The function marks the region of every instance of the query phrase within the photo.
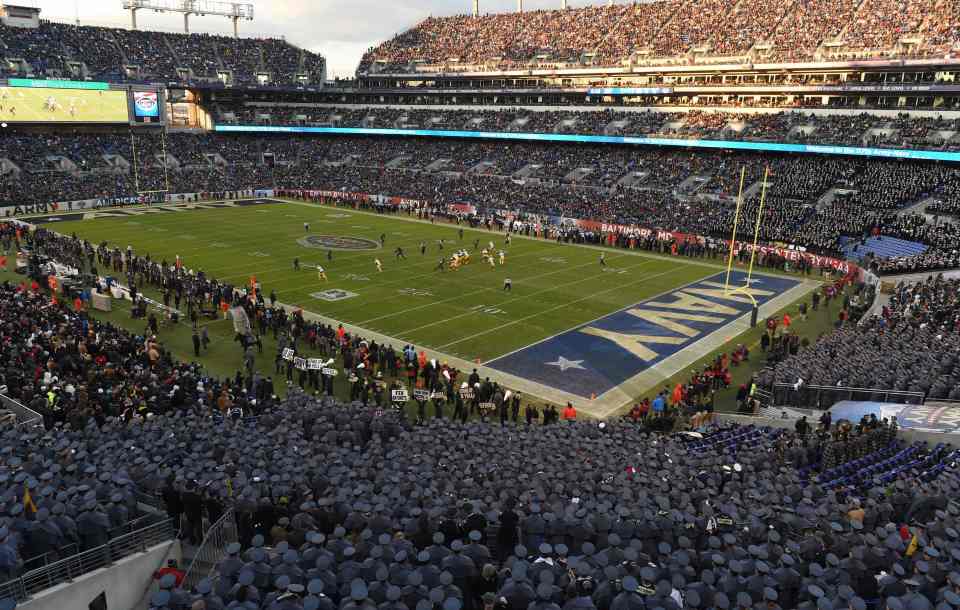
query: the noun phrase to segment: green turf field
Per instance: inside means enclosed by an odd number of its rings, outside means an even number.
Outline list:
[[[185,265],[227,282],[243,286],[253,274],[261,282],[265,295],[275,290],[278,301],[464,359],[487,361],[658,294],[718,272],[688,259],[648,256],[614,250],[607,253],[608,272],[601,271],[598,250],[517,238],[507,247],[502,236],[467,229],[461,242],[456,225],[420,223],[403,216],[381,216],[340,208],[300,203],[281,203],[257,206],[183,211],[54,223],[48,227],[64,234],[74,233],[95,243],[106,241],[122,249],[131,244],[139,254],[150,253],[153,259],[181,257]],[[385,233],[386,247],[363,251],[335,250],[329,262],[326,249],[307,248],[297,241],[309,235],[359,238],[376,241]],[[455,272],[435,270],[440,257],[462,247],[473,253],[473,263]],[[475,239],[483,249],[491,241],[506,252],[506,264],[492,268],[479,260]],[[357,295],[336,302],[310,296],[324,290],[340,290]],[[319,281],[314,266],[323,264],[329,281]],[[394,248],[403,247],[407,260],[395,260]],[[506,277],[512,278],[513,290],[505,293],[502,286]],[[291,261],[299,256],[302,269],[296,272]],[[376,270],[374,258],[382,260],[383,273]],[[420,255],[419,243],[427,243],[426,255]],[[447,243],[441,252],[438,245],[441,238]],[[303,222],[311,224],[309,233],[304,230]]]

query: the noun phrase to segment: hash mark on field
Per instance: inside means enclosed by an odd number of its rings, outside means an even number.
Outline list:
[[[231,247],[231,245],[227,243],[219,242],[211,242],[208,247],[215,248],[227,248]]]
[[[124,224],[131,226],[137,226],[141,225],[141,223],[137,221],[128,221]]]
[[[271,256],[271,254],[263,252],[258,251],[256,252],[249,253],[249,256],[262,258]]]

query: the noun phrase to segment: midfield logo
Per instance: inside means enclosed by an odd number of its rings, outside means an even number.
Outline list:
[[[322,291],[311,293],[311,297],[315,299],[331,302],[343,300],[358,296],[357,293],[352,292],[340,289],[330,289]]]
[[[315,248],[337,250],[374,250],[379,248],[379,243],[373,240],[356,237],[346,237],[323,235],[308,235],[297,240],[298,245],[308,248]]]

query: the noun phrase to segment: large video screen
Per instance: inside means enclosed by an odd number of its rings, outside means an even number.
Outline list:
[[[0,87],[0,121],[10,123],[31,122],[100,123],[126,123],[129,119],[127,96],[125,91],[13,87]]]
[[[155,91],[135,91],[133,93],[135,117],[140,118],[159,118],[159,106],[158,93]]]

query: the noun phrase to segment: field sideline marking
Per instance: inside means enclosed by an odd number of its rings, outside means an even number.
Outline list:
[[[459,294],[457,296],[442,300],[438,300],[426,305],[421,305],[397,312],[380,316],[356,323],[362,325],[372,322],[417,310],[434,305],[456,300],[471,295],[487,291],[494,291],[498,293],[502,293],[502,289],[486,287],[477,290]],[[596,261],[575,266],[533,276],[527,279],[537,279],[565,271],[567,271],[597,264]],[[550,288],[532,293],[532,294],[509,299],[504,302],[509,302],[553,290],[556,286]],[[442,321],[433,323],[419,328],[424,328],[432,325],[461,317],[466,314],[460,314],[452,318],[448,318]],[[584,280],[578,280],[570,283],[577,283]],[[562,284],[559,286],[564,286],[569,284]],[[503,303],[498,303],[497,307]],[[646,262],[636,266],[638,267]]]
[[[712,263],[708,257],[693,257],[668,255],[640,249],[619,248],[592,244],[569,242],[557,242],[556,240],[526,235],[522,233],[511,233],[512,237],[536,242],[551,243],[562,246],[583,248],[603,252],[622,252],[629,255],[659,260],[675,262],[679,259],[684,261],[688,264],[712,268],[726,271],[726,265],[722,262]],[[436,223],[399,214],[393,215],[378,214],[362,210],[355,210],[351,209],[351,213],[364,214],[380,217],[393,218],[409,222],[439,226],[463,227],[464,226],[446,222]],[[311,203],[278,196],[276,200],[307,207],[326,209],[341,209],[333,205],[317,203]],[[755,269],[754,273],[776,277],[803,278],[800,274],[777,272]],[[505,232],[479,227],[472,227],[466,226],[465,230],[475,231],[502,236]]]
[[[621,284],[609,289],[594,293],[588,296],[557,306],[505,323],[501,325],[457,340],[437,347],[442,350],[447,347],[453,345],[487,334],[532,318],[540,316],[550,312],[555,311],[592,298],[600,294],[604,294],[630,286],[634,285],[642,281],[648,281],[675,271],[674,268],[651,276],[647,276],[632,282],[625,284]],[[602,316],[602,318],[617,312],[615,311]]]
[[[524,300],[540,294],[551,292],[558,289],[578,284],[583,282],[595,280],[596,276],[581,279],[552,286],[548,288],[525,295],[521,295],[509,298],[503,302],[495,304],[498,308],[508,303]],[[460,314],[407,330],[401,331],[404,334],[414,332],[440,324],[442,324],[476,313],[472,310],[468,310],[466,313]],[[654,261],[644,261],[628,269],[634,270]],[[594,265],[597,263],[588,263],[571,268],[573,269],[590,265]],[[606,290],[592,294],[602,294],[609,291]],[[622,284],[614,288],[623,288]],[[542,277],[549,274],[545,274],[537,277]],[[647,276],[640,279],[649,279]],[[571,303],[579,302],[579,300],[570,302]]]

